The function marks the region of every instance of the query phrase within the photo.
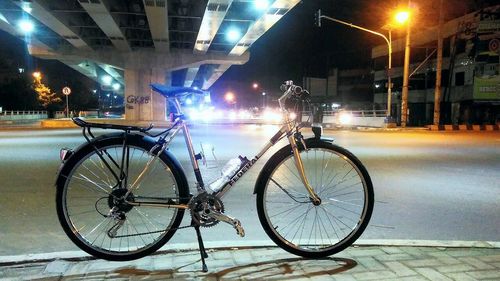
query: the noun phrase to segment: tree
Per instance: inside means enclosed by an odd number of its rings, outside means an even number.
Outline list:
[[[37,94],[38,96],[38,100],[43,107],[47,109],[52,105],[62,102],[62,98],[58,97],[56,93],[52,93],[50,89],[45,85],[41,82],[41,77],[40,73],[37,72],[33,75],[35,80],[34,81],[33,88]]]

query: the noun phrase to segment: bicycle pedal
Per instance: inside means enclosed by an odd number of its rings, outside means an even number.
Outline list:
[[[241,227],[241,222],[239,220],[235,220],[233,225],[237,233],[240,237],[244,237],[245,236],[245,232],[242,226]]]

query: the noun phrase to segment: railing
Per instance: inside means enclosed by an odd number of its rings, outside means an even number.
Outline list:
[[[350,114],[354,117],[385,117],[387,111],[385,110],[364,110],[352,111],[346,110],[342,110],[340,111],[325,111],[323,112],[323,116],[333,116],[341,112],[349,113]]]
[[[328,124],[332,124],[335,126],[350,126],[373,127],[383,127],[386,117],[386,110],[365,110],[355,111],[342,110],[338,111],[329,111],[323,112],[322,123]]]
[[[13,111],[4,111],[0,112],[0,120],[29,120],[44,119],[48,118],[48,116],[47,111],[31,111],[33,110],[25,111],[19,110],[15,110]]]

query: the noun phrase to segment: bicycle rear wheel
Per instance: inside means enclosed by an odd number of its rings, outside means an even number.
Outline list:
[[[127,145],[124,150],[122,136],[103,138],[93,143],[96,149],[90,144],[76,152],[67,161],[61,170],[57,184],[56,204],[59,220],[68,237],[84,251],[99,258],[122,261],[140,258],[155,251],[165,244],[174,234],[182,219],[184,209],[144,206],[134,206],[123,201],[128,188],[140,174],[148,161],[152,156],[148,153],[155,143],[143,141],[142,136],[129,135],[127,139]],[[127,197],[128,202],[169,202],[173,204],[187,203],[189,194],[185,176],[171,157],[164,153],[151,164],[149,171],[140,183],[138,188],[133,190]],[[128,162],[127,179],[126,183],[120,184],[115,175],[120,176],[122,159]],[[97,150],[102,153],[102,158],[98,155]],[[107,168],[106,163],[112,168]]]
[[[321,200],[320,205],[314,205],[300,178],[294,162],[293,154],[290,146],[285,147],[272,156],[263,169],[256,186],[257,196],[257,209],[260,221],[267,234],[278,246],[291,253],[301,256],[312,258],[318,258],[328,256],[343,250],[350,245],[362,234],[368,223],[372,213],[374,198],[371,180],[365,168],[353,154],[342,148],[327,142],[310,139],[306,141],[307,151],[299,144],[300,153],[304,166],[305,172],[309,182]]]

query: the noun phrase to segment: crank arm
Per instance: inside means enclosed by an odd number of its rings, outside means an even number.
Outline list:
[[[240,221],[231,217],[216,211],[210,210],[210,212],[206,215],[212,218],[229,224],[233,226],[240,237],[244,237],[245,236],[245,232],[242,226]]]

